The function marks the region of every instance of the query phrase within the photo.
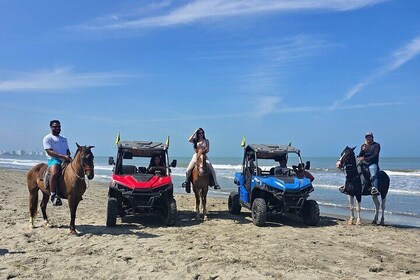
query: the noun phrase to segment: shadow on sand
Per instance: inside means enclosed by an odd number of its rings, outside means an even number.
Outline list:
[[[267,218],[266,226],[274,227],[287,226],[297,227],[302,228],[306,228],[311,227],[303,223],[302,219],[296,216],[290,215],[272,215]],[[207,213],[207,215],[209,220],[217,219],[224,220],[231,220],[238,224],[252,224],[251,212],[247,211],[243,211],[237,215],[231,214],[227,211],[211,211]],[[178,218],[177,222],[176,227],[180,227],[196,225],[201,223],[203,219],[197,220],[196,217],[196,213],[193,211],[179,211],[178,214]],[[325,227],[338,225],[339,221],[343,221],[343,219],[334,217],[325,216],[321,216],[319,223],[316,227]]]
[[[140,238],[152,238],[159,237],[159,235],[152,234],[141,232],[145,227],[140,224],[118,224],[114,227],[108,227],[105,225],[76,225],[76,229],[78,233],[78,236],[91,235],[97,236],[108,235],[135,235]],[[67,226],[60,226],[57,228],[70,228]]]

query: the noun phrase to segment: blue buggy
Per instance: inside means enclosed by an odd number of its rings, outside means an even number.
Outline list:
[[[232,192],[229,197],[228,204],[229,212],[233,214],[239,214],[242,206],[251,210],[253,223],[257,226],[263,226],[266,222],[268,215],[277,214],[294,214],[300,216],[305,224],[315,226],[318,224],[320,217],[319,207],[317,202],[313,200],[308,200],[309,195],[314,189],[311,180],[313,178],[308,171],[310,168],[310,162],[303,163],[299,150],[289,145],[277,145],[251,144],[245,147],[244,152],[242,171],[235,173],[234,182],[238,187],[238,191]],[[288,160],[289,155],[294,158],[296,164],[291,168],[287,168],[282,160]],[[283,163],[283,168],[278,165]]]

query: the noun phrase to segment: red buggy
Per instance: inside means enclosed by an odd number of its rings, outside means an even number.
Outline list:
[[[174,225],[176,221],[177,211],[176,202],[173,195],[173,183],[170,175],[171,171],[171,167],[176,167],[176,159],[169,165],[168,146],[160,142],[138,141],[119,141],[116,160],[112,157],[109,158],[109,164],[114,166],[112,177],[109,188],[108,199],[106,225],[110,227],[115,226],[117,217],[123,217],[129,215],[156,215],[161,217],[165,225]],[[155,157],[160,157],[161,166],[151,166]]]

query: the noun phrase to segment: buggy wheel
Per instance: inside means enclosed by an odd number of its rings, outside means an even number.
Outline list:
[[[253,223],[257,226],[262,226],[265,224],[267,216],[267,212],[266,203],[264,199],[260,198],[256,198],[253,203],[251,208],[252,212],[252,217]]]
[[[320,212],[319,207],[317,202],[313,200],[306,200],[303,206],[302,211],[302,216],[303,220],[306,225],[315,226],[317,225],[320,219]]]
[[[175,225],[177,216],[177,207],[175,199],[172,196],[165,204],[163,214],[163,221],[166,226],[171,226]]]
[[[108,200],[107,211],[106,226],[111,227],[112,227],[116,226],[116,222],[118,210],[118,203],[116,198],[110,197]]]
[[[241,210],[241,206],[239,202],[239,194],[236,192],[231,192],[228,201],[228,207],[229,213],[234,214],[239,214]]]

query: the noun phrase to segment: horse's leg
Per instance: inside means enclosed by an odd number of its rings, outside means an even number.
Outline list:
[[[356,205],[357,209],[357,216],[356,225],[360,225],[362,224],[361,221],[361,199],[360,202],[357,198],[356,200],[357,206]]]
[[[348,225],[352,225],[354,220],[354,196],[348,195],[349,201],[350,215],[351,213],[348,223]]]
[[[36,184],[36,183],[32,185],[28,182],[29,196],[29,207],[30,217],[29,224],[29,228],[32,229],[34,228],[34,218],[36,218],[37,213],[38,193],[39,188],[38,187]]]
[[[206,204],[206,200],[208,189],[208,187],[204,187],[206,188],[202,189],[201,195],[203,208],[203,218],[206,222],[207,218],[207,213]]]
[[[196,211],[196,218],[199,219],[200,217],[200,213],[199,209],[200,205],[200,190],[194,187],[194,191],[196,202],[195,213]]]
[[[40,206],[44,221],[44,226],[49,227],[51,227],[50,223],[49,225],[48,217],[46,212],[47,204],[48,206],[49,197],[51,197],[47,194],[43,192],[43,197]]]
[[[372,197],[375,207],[375,214],[374,218],[372,222],[372,224],[377,224],[379,212],[379,208],[380,204],[378,197],[378,195],[373,195]]]
[[[70,216],[71,214],[70,221],[70,233],[76,235],[78,235],[77,234],[75,226],[76,211],[79,203],[80,202],[80,198],[71,196],[69,194],[68,201],[70,209]]]
[[[385,206],[386,198],[382,198],[382,203],[381,207],[382,211],[380,223],[380,225],[384,225],[384,216]]]

